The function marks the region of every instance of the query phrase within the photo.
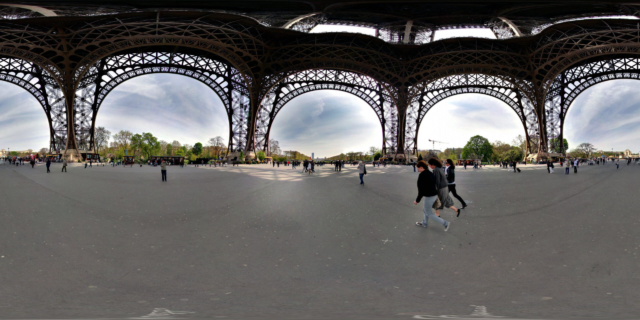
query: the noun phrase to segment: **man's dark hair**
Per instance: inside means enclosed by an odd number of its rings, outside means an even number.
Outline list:
[[[419,168],[428,169],[427,163],[425,161],[421,160],[419,161],[418,161],[416,166]]]

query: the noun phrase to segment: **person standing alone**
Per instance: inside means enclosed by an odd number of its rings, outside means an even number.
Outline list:
[[[64,158],[62,164],[62,168],[61,172],[67,172],[67,160],[65,159]]]
[[[366,173],[366,169],[365,165],[363,161],[360,161],[358,165],[359,175],[361,183],[359,184],[364,185],[363,178],[363,177]]]
[[[165,161],[162,161],[161,164],[161,170],[162,180],[163,182],[167,181],[167,172],[166,165]]]
[[[48,157],[46,163],[47,173],[51,173],[50,172],[51,159],[49,158]]]

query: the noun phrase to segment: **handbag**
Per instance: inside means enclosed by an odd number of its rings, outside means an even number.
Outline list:
[[[366,175],[367,174],[366,167],[364,167],[364,174]]]
[[[433,209],[437,209],[441,207],[442,205],[441,201],[440,201],[439,197],[436,197],[436,201],[434,203],[432,207]]]

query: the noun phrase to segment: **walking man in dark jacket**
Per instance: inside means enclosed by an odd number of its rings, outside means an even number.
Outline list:
[[[51,173],[50,172],[51,159],[49,158],[48,157],[46,163],[47,173]]]

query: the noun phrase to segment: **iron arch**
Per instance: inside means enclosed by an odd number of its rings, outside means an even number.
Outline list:
[[[312,69],[296,73],[284,78],[279,82],[266,94],[258,110],[255,139],[255,145],[264,151],[268,151],[268,144],[271,128],[276,116],[285,105],[297,96],[313,91],[322,90],[334,90],[346,92],[352,94],[366,102],[375,112],[381,124],[383,135],[382,145],[384,150],[395,149],[395,136],[397,129],[397,111],[387,90],[377,81],[371,77],[354,72],[334,69]]]
[[[221,60],[189,53],[183,53],[162,51],[158,52],[153,52],[132,52],[116,54],[102,59],[92,66],[81,81],[76,92],[76,101],[75,99],[77,134],[80,146],[93,149],[95,144],[94,135],[95,125],[99,109],[106,96],[117,86],[132,78],[148,74],[163,73],[183,75],[197,80],[211,88],[220,97],[228,116],[230,130],[229,137],[229,151],[244,150],[247,128],[247,115],[250,104],[249,99],[249,92],[245,84],[243,77],[238,70]]]
[[[59,150],[66,146],[67,123],[66,114],[66,105],[63,93],[55,78],[51,76],[48,72],[34,63],[20,58],[8,57],[0,57],[0,81],[5,81],[16,85],[24,89],[35,97],[44,110],[49,124],[50,138],[50,150]]]
[[[483,74],[460,74],[441,78],[424,86],[420,93],[416,95],[408,110],[407,119],[406,146],[412,145],[415,154],[417,150],[417,137],[422,122],[427,113],[438,103],[445,99],[459,94],[474,93],[488,95],[503,101],[516,113],[524,128],[527,141],[528,143],[531,137],[537,136],[538,122],[534,106],[518,85],[510,79]]]
[[[640,56],[623,57],[612,58],[589,62],[569,68],[556,77],[551,86],[547,95],[545,103],[545,111],[547,119],[547,125],[548,137],[553,138],[559,138],[561,144],[559,149],[564,153],[563,136],[564,122],[569,109],[577,97],[583,92],[589,88],[600,83],[613,80],[640,80]]]

